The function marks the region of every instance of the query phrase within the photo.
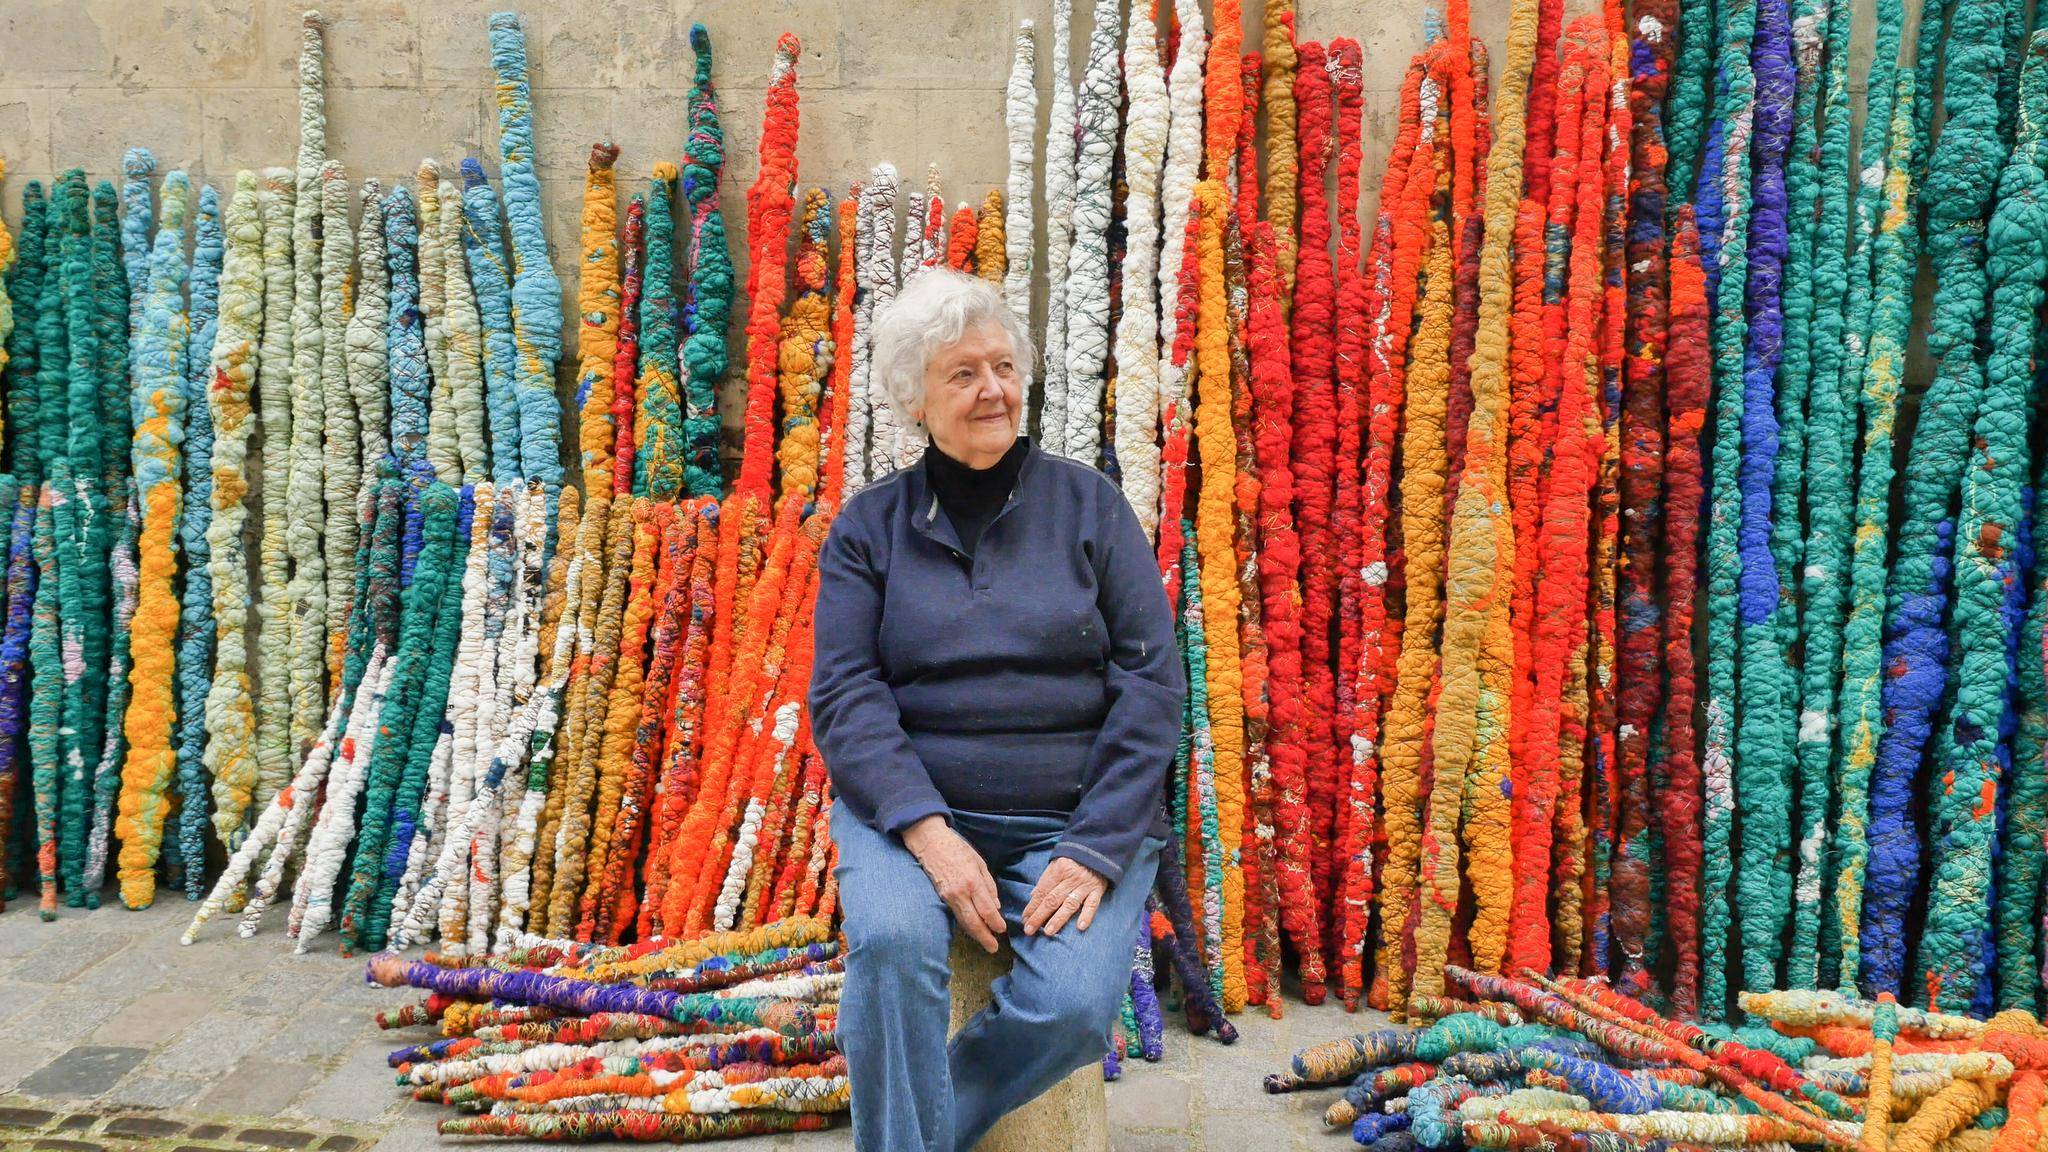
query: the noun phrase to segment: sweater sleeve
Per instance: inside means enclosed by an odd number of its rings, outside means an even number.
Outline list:
[[[897,835],[925,816],[950,813],[903,730],[896,700],[882,673],[878,642],[886,577],[873,566],[870,546],[855,517],[842,514],[829,532],[818,561],[814,664],[809,693],[813,739],[824,759],[834,792],[863,823],[886,835]]]
[[[1089,757],[1086,789],[1054,855],[1073,859],[1117,883],[1134,859],[1159,807],[1161,791],[1179,737],[1186,682],[1174,634],[1171,611],[1153,554],[1135,515],[1119,493],[1106,504],[1095,562],[1098,578],[1098,607],[1108,631],[1111,649],[1106,675],[1110,705]]]

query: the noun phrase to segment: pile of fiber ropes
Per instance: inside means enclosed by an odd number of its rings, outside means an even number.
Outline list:
[[[1591,1152],[1659,1148],[1819,1146],[1917,1152],[2030,1148],[2040,1136],[2048,1060],[2048,1033],[2028,1011],[2006,1010],[1987,1020],[1900,1007],[1889,993],[1871,1002],[1828,991],[1743,993],[1742,1008],[1757,1021],[1744,1028],[1674,1021],[1601,982],[1570,978],[1488,976],[1453,966],[1448,974],[1464,996],[1417,996],[1410,1004],[1416,1028],[1371,1032],[1302,1049],[1286,1071],[1265,1078],[1269,1093],[1343,1087],[1323,1116],[1329,1126],[1349,1129],[1356,1143],[1385,1152],[1456,1148]]]

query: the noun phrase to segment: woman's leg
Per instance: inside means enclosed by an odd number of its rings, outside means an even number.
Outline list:
[[[840,1007],[838,1038],[848,1063],[856,1147],[864,1152],[953,1152],[952,1092],[947,1081],[948,956],[953,927],[948,911],[913,855],[898,843],[868,828],[837,804],[830,819],[839,854],[836,870],[847,944],[846,983]]]
[[[1024,936],[1019,916],[1057,844],[1057,835],[1046,837],[997,871],[997,882],[1016,960],[1011,972],[992,983],[990,1005],[955,1036],[950,1049],[955,1150],[969,1152],[995,1122],[1106,1052],[1131,971],[1132,945],[1157,866],[1159,842],[1148,838],[1139,857],[1106,896],[1085,933],[1070,922],[1055,936]]]

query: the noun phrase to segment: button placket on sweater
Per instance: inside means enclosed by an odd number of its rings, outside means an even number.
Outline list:
[[[963,550],[949,520],[941,528],[942,508],[936,493],[929,495],[926,511],[912,520],[920,533],[945,548],[964,568],[972,591],[978,596],[992,595],[991,563],[985,559],[990,538],[995,527],[1017,504],[1017,493],[1014,486],[1003,506],[984,528],[975,553],[971,556]]]
[[[1018,501],[1014,487],[1002,507],[982,530],[980,540],[971,562],[971,584],[978,597],[992,594],[992,562],[987,559],[993,532],[1002,519],[1013,509]]]

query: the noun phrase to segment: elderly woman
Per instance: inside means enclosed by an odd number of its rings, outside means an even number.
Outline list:
[[[875,322],[873,370],[904,423],[929,437],[921,461],[877,480],[846,502],[819,557],[815,669],[810,689],[813,731],[839,801],[831,815],[848,958],[838,1035],[850,1069],[856,1145],[865,1152],[967,1152],[998,1119],[1106,1051],[1164,836],[1160,791],[1177,742],[1186,683],[1153,550],[1120,490],[1096,469],[1042,452],[1020,435],[1034,348],[991,284],[950,270],[929,270],[915,277]],[[992,1003],[948,1044],[948,949],[956,930],[992,953],[1008,938],[1016,964],[992,989]]]

